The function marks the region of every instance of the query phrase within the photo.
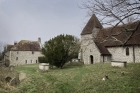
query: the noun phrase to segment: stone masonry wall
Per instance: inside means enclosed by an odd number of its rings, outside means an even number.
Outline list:
[[[86,35],[82,35],[81,38],[81,42],[82,56],[84,64],[91,64],[90,57],[92,54],[93,58],[93,63],[99,63],[100,61],[100,57],[101,59],[100,54],[100,53],[93,40],[92,34],[88,34]]]
[[[109,48],[108,49],[111,54],[112,54],[111,59],[111,61],[127,61],[129,63],[133,62],[133,47],[128,47],[129,49],[129,55],[126,55],[126,47],[111,47]]]
[[[10,65],[18,66],[19,65],[29,64],[33,64],[38,63],[38,57],[43,56],[40,51],[33,51],[33,54],[32,51],[11,51],[11,56]]]
[[[134,47],[135,53],[135,61],[136,63],[140,63],[140,46],[136,46]]]

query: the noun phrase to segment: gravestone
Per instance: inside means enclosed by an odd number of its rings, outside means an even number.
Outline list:
[[[25,79],[26,79],[26,73],[20,73],[19,76],[19,80],[21,81]]]
[[[10,84],[11,86],[15,86],[19,85],[20,82],[18,78],[16,77],[15,77],[11,79]]]

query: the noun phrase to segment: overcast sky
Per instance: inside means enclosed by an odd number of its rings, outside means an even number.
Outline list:
[[[51,38],[60,34],[69,34],[74,35],[78,37],[80,37],[80,34],[82,30],[85,25],[86,22],[89,18],[85,15],[87,15],[86,10],[80,9],[78,5],[81,5],[83,2],[83,0],[0,0],[0,41],[3,42],[7,43],[12,44],[15,42],[13,41],[28,40],[34,40],[34,41],[38,39],[38,37],[41,37],[43,43]]]

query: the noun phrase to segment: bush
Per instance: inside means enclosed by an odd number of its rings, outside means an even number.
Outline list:
[[[39,63],[47,63],[47,61],[45,57],[38,57]]]

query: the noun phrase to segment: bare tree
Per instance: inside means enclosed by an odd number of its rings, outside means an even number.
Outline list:
[[[83,2],[82,8],[87,9],[88,11],[88,15],[96,14],[96,17],[97,15],[102,25],[103,24],[105,26],[111,25],[109,26],[112,26],[115,30],[115,26],[116,27],[121,24],[125,26],[123,27],[126,29],[123,31],[122,32],[126,31],[124,32],[128,33],[126,32],[130,32],[132,33],[128,35],[126,41],[122,42],[118,40],[120,42],[123,44],[126,44],[127,42],[133,35],[140,25],[140,0],[89,0],[85,2]],[[133,28],[130,29],[128,26],[130,25],[125,25],[126,24],[131,23],[133,22],[137,22],[137,25]],[[116,38],[111,34],[109,35],[113,38]],[[113,33],[113,28],[112,31]]]

